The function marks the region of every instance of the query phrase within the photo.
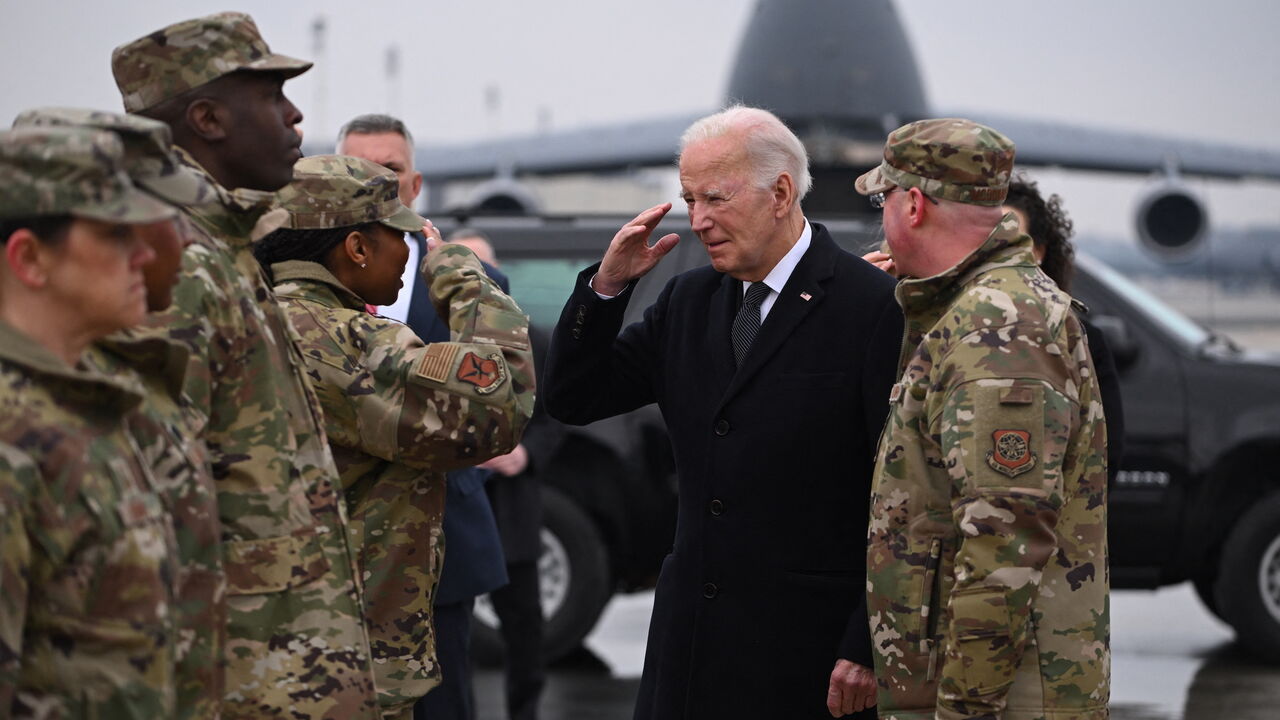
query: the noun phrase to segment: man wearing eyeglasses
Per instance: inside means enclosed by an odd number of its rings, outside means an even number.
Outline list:
[[[1109,695],[1105,424],[1092,361],[1070,298],[1039,270],[1030,237],[1020,233],[1016,217],[1002,211],[1014,158],[1014,144],[993,129],[966,120],[940,119],[914,122],[890,133],[881,165],[858,178],[856,189],[882,209],[884,236],[901,282],[896,292],[907,322],[906,350],[879,450],[871,508],[868,550],[868,599],[881,717],[992,718],[1019,720],[1047,717],[1106,719]]]
[[[674,277],[642,321],[618,332],[635,284],[677,243],[673,233],[648,246],[648,239],[671,205],[650,208],[617,233],[599,266],[584,270],[555,330],[542,392],[549,412],[562,421],[582,424],[657,402],[666,420],[679,476],[678,527],[657,586],[636,716],[637,720],[812,719],[844,716],[875,718],[870,638],[864,609],[866,516],[875,442],[883,424],[902,328],[891,278],[838,248],[823,226],[806,221],[800,204],[811,183],[803,144],[778,118],[762,110],[737,106],[695,122],[682,137],[679,172],[691,228],[707,252],[711,264]]]

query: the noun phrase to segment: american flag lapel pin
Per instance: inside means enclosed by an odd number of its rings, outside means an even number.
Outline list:
[[[806,292],[802,292],[801,291],[800,296],[804,301],[808,301],[811,300],[812,296],[810,293]]]

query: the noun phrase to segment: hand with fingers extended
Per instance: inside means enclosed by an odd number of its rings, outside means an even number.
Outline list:
[[[441,232],[430,220],[426,220],[422,231],[425,239],[426,247],[428,252],[443,244],[443,240]]]
[[[862,256],[863,260],[875,266],[881,270],[891,275],[897,276],[897,268],[892,258],[888,253],[881,251],[873,251],[867,253]]]
[[[631,282],[647,274],[667,252],[674,248],[680,236],[672,232],[649,246],[648,240],[658,224],[671,208],[671,203],[665,203],[642,212],[619,230],[612,240],[591,285],[596,292],[608,296],[618,295]]]

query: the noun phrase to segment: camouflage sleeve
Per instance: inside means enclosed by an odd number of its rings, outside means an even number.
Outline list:
[[[1076,404],[1037,373],[1020,376],[965,380],[954,384],[946,394],[938,420],[942,449],[952,480],[952,517],[960,537],[955,556],[955,583],[945,610],[949,618],[937,698],[938,718],[1000,717],[1027,642],[1030,610],[1040,588],[1040,574],[1057,547],[1055,530],[1062,504],[1062,465],[1077,412]],[[953,369],[951,377],[963,375]],[[1044,362],[1061,362],[1047,357]]]
[[[535,386],[527,320],[520,308],[485,275],[473,253],[465,247],[448,244],[429,253],[423,263],[423,277],[430,282],[430,298],[449,321],[454,341],[425,345],[406,327],[364,315],[357,321],[369,323],[365,365],[378,392],[354,397],[362,448],[385,459],[438,471],[470,466],[509,451],[517,444],[532,412]]]
[[[35,466],[21,453],[7,446],[0,446],[0,718],[9,718],[21,670],[24,628],[26,617],[31,555],[24,516],[25,487],[35,487],[38,480]]]

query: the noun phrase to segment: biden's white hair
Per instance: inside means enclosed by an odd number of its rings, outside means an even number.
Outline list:
[[[695,121],[683,134],[680,140],[680,156],[690,145],[740,131],[744,135],[744,149],[754,185],[761,189],[771,189],[779,176],[784,172],[790,175],[795,185],[797,206],[810,190],[812,183],[807,153],[802,142],[777,116],[766,110],[738,104]]]

